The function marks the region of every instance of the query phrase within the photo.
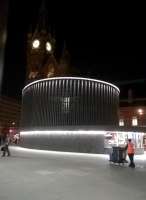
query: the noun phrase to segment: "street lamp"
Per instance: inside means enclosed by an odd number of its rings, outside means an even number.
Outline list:
[[[139,108],[141,109],[137,109],[139,110],[137,111],[139,115],[143,115],[143,109]]]

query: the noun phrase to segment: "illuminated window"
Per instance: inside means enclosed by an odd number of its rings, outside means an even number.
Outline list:
[[[120,119],[119,122],[119,126],[124,126],[124,119]]]
[[[69,112],[70,102],[70,97],[64,97],[62,101],[62,108],[65,113]]]
[[[137,126],[138,124],[138,122],[137,117],[133,117],[132,120],[132,126]]]

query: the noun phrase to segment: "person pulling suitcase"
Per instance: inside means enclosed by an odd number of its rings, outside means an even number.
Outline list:
[[[128,144],[126,146],[127,151],[130,162],[129,167],[134,168],[135,168],[134,157],[135,151],[135,147],[131,139],[128,139]]]

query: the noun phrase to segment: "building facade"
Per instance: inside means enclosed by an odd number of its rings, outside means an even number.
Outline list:
[[[142,106],[141,105],[137,106],[132,106],[120,107],[119,125],[119,126],[128,127],[146,127],[146,106]]]
[[[19,132],[20,121],[21,109],[21,103],[14,99],[8,97],[2,96],[0,98],[0,135],[3,134],[11,134],[12,136]]]
[[[123,91],[121,94],[119,112],[119,126],[124,129],[128,129],[134,130],[138,132],[142,132],[143,133],[143,137],[142,142],[145,149],[146,150],[146,106],[146,93],[145,95],[146,80],[144,79],[137,79],[139,80],[135,80],[123,82],[123,83],[120,87],[121,91]]]

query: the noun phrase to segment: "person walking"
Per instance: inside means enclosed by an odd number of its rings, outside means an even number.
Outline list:
[[[131,139],[128,139],[128,143],[126,147],[128,156],[130,161],[129,167],[134,168],[135,168],[134,157],[135,152],[135,148],[133,143]]]
[[[2,153],[3,151],[2,157],[6,157],[5,156],[7,152],[7,156],[10,156],[10,152],[9,148],[10,140],[9,136],[7,136],[5,141],[2,147]]]

